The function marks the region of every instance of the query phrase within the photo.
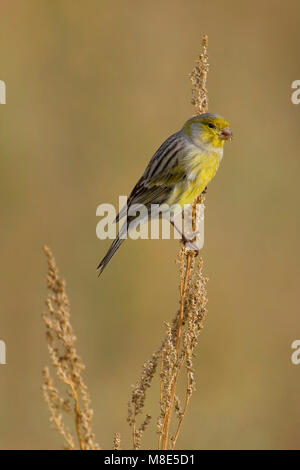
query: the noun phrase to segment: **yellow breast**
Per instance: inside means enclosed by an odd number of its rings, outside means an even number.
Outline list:
[[[193,159],[189,162],[189,166],[187,174],[187,180],[176,188],[176,193],[174,192],[172,200],[177,199],[176,202],[181,205],[190,204],[200,195],[215,175],[218,169],[221,157],[221,154],[214,152],[207,155],[199,154],[195,155]]]

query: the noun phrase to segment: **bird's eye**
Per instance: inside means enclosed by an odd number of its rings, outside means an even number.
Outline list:
[[[215,125],[211,123],[209,123],[208,126],[209,128],[214,129],[215,129]]]

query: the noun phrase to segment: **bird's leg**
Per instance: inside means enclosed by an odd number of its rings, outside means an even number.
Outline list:
[[[185,244],[190,243],[192,244],[196,239],[197,234],[192,238],[191,239],[187,238],[184,234],[177,226],[173,220],[170,220],[170,222],[179,234],[181,235],[182,239],[182,240]]]

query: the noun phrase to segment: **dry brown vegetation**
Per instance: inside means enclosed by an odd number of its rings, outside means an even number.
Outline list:
[[[144,410],[147,391],[151,387],[154,375],[159,372],[160,386],[158,391],[159,413],[156,424],[158,437],[158,449],[174,449],[178,439],[191,397],[196,385],[193,357],[206,314],[207,295],[206,290],[207,279],[203,276],[203,261],[198,252],[188,249],[182,241],[178,257],[179,271],[179,307],[172,321],[165,323],[166,333],[160,346],[143,366],[142,373],[132,391],[128,406],[128,422],[131,428],[133,449],[141,449],[143,435],[152,418]],[[53,256],[49,248],[45,248],[48,264],[48,272],[47,281],[49,293],[46,303],[48,311],[43,317],[46,325],[46,335],[49,355],[57,377],[65,389],[65,398],[61,397],[51,377],[48,366],[43,371],[43,393],[50,412],[50,418],[64,439],[66,448],[71,449],[79,448],[85,450],[99,449],[91,425],[92,411],[88,391],[82,377],[83,364],[75,349],[75,338],[70,321],[70,309],[64,281],[59,275]],[[195,107],[195,115],[207,111],[208,101],[206,86],[208,69],[207,36],[203,36],[202,51],[191,74],[192,88],[192,103]],[[204,204],[205,198],[203,194],[193,205],[192,217],[193,229],[197,228],[197,218],[196,203]],[[184,397],[180,398],[177,390],[179,378],[184,374],[186,384]],[[73,433],[65,426],[64,413],[71,414],[74,424]],[[112,447],[117,450],[121,448],[121,434],[115,433]]]
[[[206,305],[207,301],[206,288],[207,279],[203,277],[202,269],[203,263],[197,252],[186,248],[182,241],[179,256],[180,283],[179,288],[180,295],[179,308],[171,324],[166,322],[166,335],[160,347],[143,366],[143,372],[132,393],[129,404],[128,421],[132,429],[133,445],[135,449],[140,448],[142,435],[151,418],[147,413],[141,425],[137,427],[136,417],[141,414],[144,406],[146,392],[160,363],[160,414],[157,420],[158,448],[163,450],[175,447],[190,400],[196,384],[193,363],[193,355],[206,313]],[[191,74],[192,88],[192,103],[195,107],[196,114],[207,112],[208,100],[206,85],[208,69],[207,38],[205,34],[202,45],[202,51]],[[176,392],[176,387],[181,373],[186,373],[186,388],[183,406]],[[204,204],[204,196],[203,194],[193,203],[193,231],[198,226],[196,218],[196,204]],[[174,409],[176,421],[174,434],[170,436],[171,423]]]
[[[64,438],[66,448],[71,450],[78,447],[82,450],[94,450],[99,449],[92,431],[91,422],[93,412],[90,406],[90,400],[87,387],[84,382],[82,376],[83,364],[75,348],[76,339],[70,321],[70,311],[69,302],[65,287],[65,281],[60,276],[53,255],[48,247],[43,247],[46,255],[48,264],[47,286],[49,294],[46,301],[47,311],[43,316],[46,327],[46,336],[49,355],[57,377],[65,387],[65,398],[61,397],[58,390],[53,383],[48,366],[43,369],[43,384],[42,388],[45,400],[49,408],[51,421]],[[77,437],[77,444],[72,432],[67,429],[63,417],[64,413],[71,414],[74,418],[74,426]]]

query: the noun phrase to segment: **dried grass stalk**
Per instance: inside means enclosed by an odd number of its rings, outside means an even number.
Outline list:
[[[95,450],[100,448],[95,440],[95,436],[92,430],[91,422],[93,414],[90,404],[88,389],[83,380],[82,373],[84,366],[75,348],[76,339],[70,321],[70,308],[65,286],[65,282],[60,276],[53,255],[48,247],[44,247],[44,251],[47,258],[48,266],[47,282],[48,296],[46,301],[47,311],[43,316],[46,327],[46,336],[49,355],[58,379],[66,388],[66,398],[62,399],[57,389],[53,384],[48,367],[44,367],[42,391],[50,412],[50,419],[63,437],[66,449],[74,449],[78,447],[83,450]],[[74,434],[67,429],[63,420],[63,413],[70,413],[74,418],[74,427],[78,442],[76,447]]]
[[[176,351],[176,360],[170,370],[165,371],[163,366],[160,380],[164,381],[164,375],[171,376],[171,388],[169,389],[168,406],[162,418],[163,423],[162,427],[158,427],[159,437],[159,448],[166,450],[169,446],[169,438],[172,413],[174,406],[178,421],[177,429],[171,439],[170,447],[174,450],[190,399],[196,385],[195,380],[193,362],[193,353],[197,343],[199,333],[203,326],[203,320],[206,314],[206,305],[207,301],[206,288],[207,279],[203,277],[202,271],[203,259],[196,260],[198,252],[191,250],[187,250],[182,244],[179,254],[180,278],[180,306],[174,324],[172,340]],[[208,95],[206,86],[208,70],[208,37],[204,34],[202,44],[202,50],[190,76],[192,84],[192,103],[195,108],[195,114],[207,113],[208,105]],[[184,409],[176,412],[179,400],[176,396],[176,387],[180,373],[185,363],[187,384]],[[197,204],[205,205],[205,197],[202,193],[193,203],[192,214],[192,227],[195,232],[198,225],[197,214]]]
[[[116,432],[114,435],[113,446],[113,450],[121,450],[121,437],[120,433]]]
[[[182,242],[179,253],[180,293],[179,308],[171,324],[166,322],[166,335],[160,347],[152,356],[151,360],[145,363],[142,375],[132,392],[128,412],[128,421],[132,428],[133,444],[134,449],[140,448],[142,435],[150,419],[149,414],[137,430],[136,417],[143,412],[147,390],[150,386],[160,360],[160,413],[157,421],[158,449],[174,449],[176,444],[191,397],[196,386],[193,359],[194,352],[206,313],[207,298],[206,287],[207,280],[202,273],[203,260],[197,256],[198,252],[188,249]],[[190,76],[192,84],[192,103],[195,107],[195,114],[207,112],[208,100],[206,85],[208,69],[208,56],[207,52],[208,38],[204,35],[202,45],[202,51]],[[182,405],[176,390],[180,373],[185,369],[186,379],[186,387],[184,400]],[[195,232],[197,225],[196,215],[197,217],[196,204],[205,204],[205,198],[203,193],[193,204],[192,215],[192,227]],[[171,424],[173,411],[177,420],[174,435],[170,438]]]
[[[161,347],[159,350],[153,353],[150,359],[144,363],[142,373],[140,378],[134,387],[131,394],[131,398],[128,404],[128,415],[127,420],[132,430],[133,449],[140,449],[142,436],[151,420],[151,416],[148,414],[142,419],[140,425],[137,424],[137,417],[142,413],[145,403],[147,389],[151,387],[152,380],[156,372],[159,359],[161,352]]]
[[[197,59],[194,67],[190,75],[190,77],[192,84],[192,98],[191,102],[195,109],[195,115],[207,112],[208,108],[208,92],[206,87],[207,81],[207,77],[209,69],[208,56],[208,36],[205,34],[202,41],[202,51]]]

